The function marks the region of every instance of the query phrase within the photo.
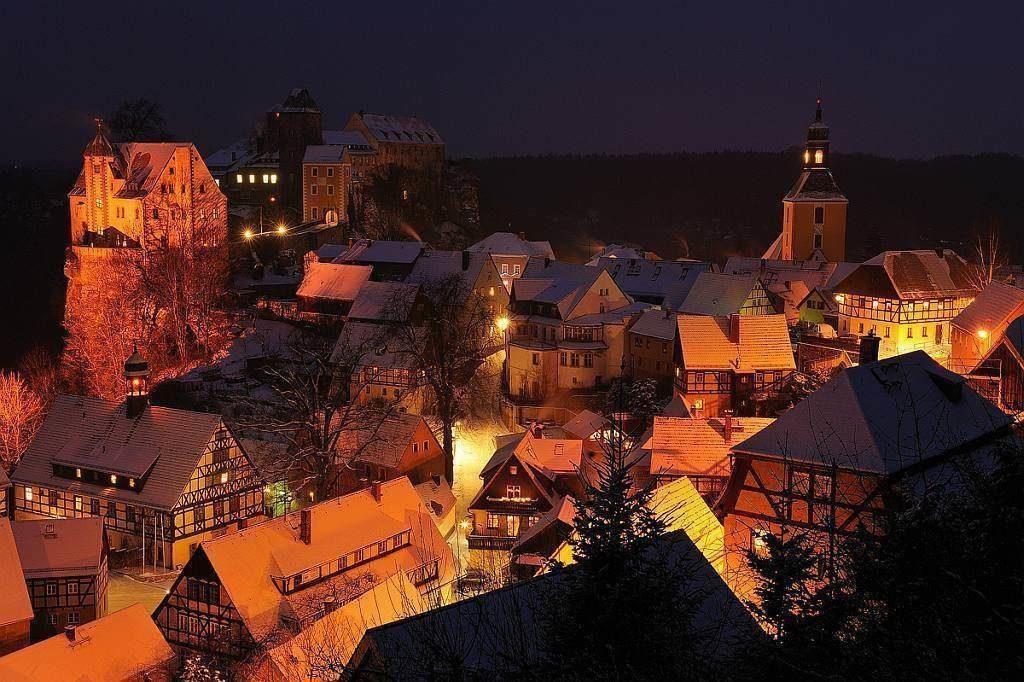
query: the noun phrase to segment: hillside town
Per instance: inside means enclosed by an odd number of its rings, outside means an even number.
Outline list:
[[[131,139],[97,117],[68,194],[64,349],[45,386],[36,375],[4,374],[0,484],[0,680],[306,680],[551,679],[651,679],[816,679],[825,660],[851,665],[847,680],[883,669],[904,680],[908,673],[857,640],[905,636],[946,667],[944,646],[967,630],[1007,656],[978,677],[1004,680],[1020,669],[1021,586],[1006,568],[1022,560],[1020,415],[1024,412],[1024,279],[993,242],[966,253],[946,247],[880,251],[861,261],[847,259],[857,199],[831,171],[830,132],[821,98],[793,125],[797,174],[780,201],[778,237],[758,254],[713,261],[660,255],[629,238],[596,246],[587,259],[559,257],[542,228],[510,231],[481,223],[478,178],[448,155],[444,122],[387,113],[353,112],[334,130],[309,89],[297,88],[266,109],[256,130],[216,151],[185,141]],[[989,585],[957,563],[973,552],[1008,602],[985,611]],[[910,610],[928,592],[946,592],[956,614]]]

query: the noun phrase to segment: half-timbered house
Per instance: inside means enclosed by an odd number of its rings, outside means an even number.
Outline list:
[[[675,352],[675,388],[694,416],[720,416],[728,409],[739,415],[752,415],[760,402],[776,395],[782,384],[795,369],[795,361],[785,315],[742,315],[735,313],[727,316],[679,315],[677,319],[678,331]]]
[[[102,519],[96,518],[15,521],[12,526],[34,614],[31,631],[33,642],[60,633],[66,627],[84,624],[106,615],[108,608],[107,596],[108,576],[108,551]]]
[[[63,395],[57,397],[34,440],[12,475],[16,518],[103,518],[112,550],[135,550],[138,562],[171,568],[185,563],[200,541],[227,533],[264,514],[263,497],[264,481],[219,415],[161,407],[148,404],[148,366],[136,353],[126,364],[127,400],[120,403],[99,398]]]
[[[831,538],[863,528],[873,532],[879,531],[879,518],[898,504],[902,493],[958,483],[959,465],[968,459],[978,466],[990,465],[998,440],[1008,436],[1011,419],[969,386],[964,378],[942,367],[921,350],[908,354],[847,369],[761,431],[734,447],[732,474],[715,510],[724,521],[729,580],[739,595],[749,597],[753,582],[746,564],[746,552],[763,550],[765,534],[804,532],[820,550],[820,569],[825,575]]]
[[[336,447],[340,464],[347,472],[342,476],[343,484],[350,488],[364,487],[373,481],[385,481],[407,476],[415,486],[435,476],[444,476],[444,458],[442,448],[423,416],[406,412],[397,412],[388,415],[377,425],[363,429],[350,429],[340,433]]]
[[[1024,289],[993,280],[978,295],[973,302],[951,321],[951,350],[948,368],[961,373],[968,372],[978,365],[979,361],[1000,341],[1010,324],[1024,313]]]
[[[756,276],[734,275],[707,271],[700,273],[679,307],[679,312],[694,315],[728,315],[736,313],[746,316],[751,315],[771,315],[777,312],[766,290]]]
[[[194,554],[153,616],[169,643],[180,652],[194,652],[240,662],[254,653],[281,645],[318,619],[396,574],[403,574],[426,599],[445,600],[454,575],[453,554],[408,478],[399,478],[311,506],[219,538],[204,542]]]
[[[950,321],[958,315],[972,302],[979,291],[977,275],[974,268],[952,250],[885,251],[860,265],[834,287],[834,298],[838,305],[840,333],[861,336],[872,331],[881,339],[880,357],[884,358],[921,349],[938,358],[948,357],[950,352]]]
[[[972,386],[981,393],[998,404],[1003,410],[1011,414],[1019,414],[1024,412],[1024,315],[1013,320],[983,357],[967,373],[967,377]]]

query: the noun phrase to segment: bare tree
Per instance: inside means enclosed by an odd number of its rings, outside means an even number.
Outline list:
[[[165,126],[165,121],[159,104],[144,97],[123,101],[108,117],[107,122],[111,132],[118,141],[127,142],[143,141],[152,142],[169,140],[170,135]]]
[[[0,468],[9,471],[18,462],[33,438],[41,422],[43,415],[43,402],[17,373],[0,372]]]
[[[1008,259],[1001,244],[1000,235],[998,229],[992,228],[984,235],[980,234],[976,236],[975,247],[975,253],[979,269],[978,276],[978,284],[982,289],[995,279],[999,269],[1007,265]]]
[[[265,463],[265,475],[271,480],[286,480],[295,488],[310,490],[318,501],[336,495],[346,473],[366,448],[379,441],[381,427],[394,411],[394,403],[381,400],[361,399],[363,377],[346,375],[341,381],[336,372],[337,367],[357,368],[359,359],[370,350],[368,345],[339,343],[335,345],[320,337],[310,334],[289,347],[289,359],[265,369],[263,375],[272,395],[269,399],[247,398],[245,402],[250,416],[242,420],[245,428],[273,436],[287,445],[286,454],[276,461]],[[346,384],[353,388],[350,399]]]
[[[390,344],[396,354],[404,358],[407,365],[428,391],[428,401],[442,428],[442,447],[445,454],[445,475],[451,483],[454,477],[454,429],[457,421],[471,415],[481,396],[486,394],[488,359],[496,350],[492,313],[488,309],[484,300],[471,286],[461,274],[449,274],[420,285],[420,296],[425,310],[422,316],[408,315],[409,303],[405,295],[395,298],[386,314]]]

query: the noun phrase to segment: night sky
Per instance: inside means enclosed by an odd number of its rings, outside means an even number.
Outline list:
[[[194,140],[206,154],[242,136],[265,110],[297,86],[308,87],[324,112],[326,126],[340,127],[351,110],[420,115],[431,121],[447,139],[452,157],[559,152],[649,152],[727,149],[778,150],[801,141],[820,82],[836,149],[905,157],[1001,151],[1024,154],[1024,59],[1020,44],[1024,15],[1019,3],[956,3],[945,9],[936,3],[796,2],[488,2],[276,2],[253,0],[246,3],[166,2],[144,9],[141,2],[5,2],[0,5],[0,65],[5,95],[0,120],[4,135],[0,162],[50,160],[74,162],[89,137],[92,116],[108,112],[122,99],[144,96],[160,102],[175,138]]]

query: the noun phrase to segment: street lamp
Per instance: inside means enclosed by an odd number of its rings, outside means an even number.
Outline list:
[[[497,318],[496,323],[497,328],[502,332],[506,331],[509,326],[510,322],[509,318],[505,316],[500,316],[502,317]]]
[[[243,235],[244,239],[248,241],[252,239],[254,235],[252,230],[248,228],[244,230]]]
[[[287,227],[283,224],[278,224],[276,228],[276,231],[278,235],[283,236],[287,234]]]

